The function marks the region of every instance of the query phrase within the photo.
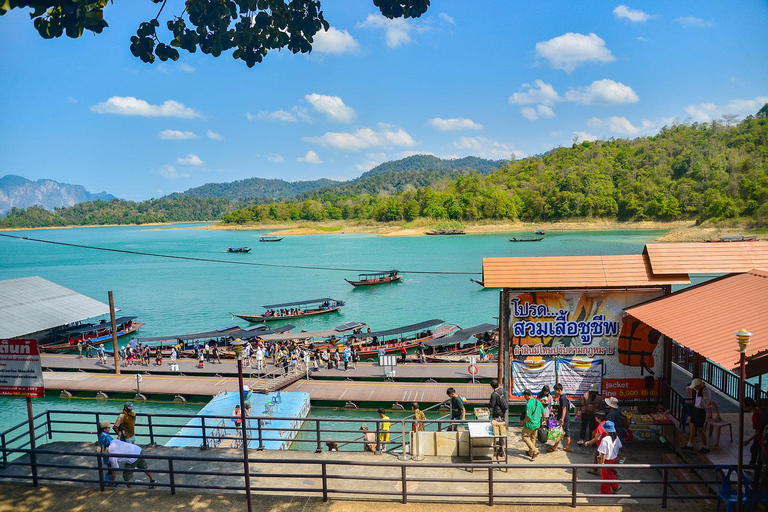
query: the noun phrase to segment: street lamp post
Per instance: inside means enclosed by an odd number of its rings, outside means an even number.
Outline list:
[[[243,391],[244,386],[242,361],[243,357],[243,346],[245,343],[238,338],[232,343],[235,353],[237,364],[239,386],[238,391],[240,403],[242,443],[243,447],[245,485],[248,512],[252,512],[250,479],[249,464],[248,447],[247,428],[245,410],[245,399]]]
[[[745,368],[747,347],[750,341],[751,333],[743,329],[735,332],[738,341],[740,358],[739,363],[740,370],[739,391],[739,423],[737,477],[737,508],[738,512],[743,511],[743,492],[742,488],[743,482],[743,454],[744,432],[744,415],[745,387],[746,373]]]

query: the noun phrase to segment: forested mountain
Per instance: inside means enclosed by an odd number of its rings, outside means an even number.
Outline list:
[[[50,212],[37,208],[15,209],[4,219],[0,219],[0,227],[28,227],[52,225],[114,224],[217,219],[236,224],[291,220],[359,219],[381,221],[408,221],[421,217],[467,221],[486,219],[543,221],[567,219],[660,220],[745,218],[751,225],[768,227],[768,104],[759,113],[732,127],[718,122],[682,124],[662,128],[657,135],[630,140],[619,139],[585,142],[555,149],[541,156],[506,162],[498,170],[485,176],[478,172],[436,170],[378,171],[351,182],[306,192],[297,198],[264,204],[239,203],[240,210],[228,199],[179,196],[136,203],[123,201],[84,203]]]
[[[171,194],[167,197],[172,199],[180,196],[204,198],[223,198],[233,201],[256,200],[261,202],[292,198],[303,193],[321,188],[335,185],[341,183],[330,179],[322,179],[307,181],[290,182],[279,179],[250,178],[229,183],[210,183],[179,193]]]
[[[33,181],[20,176],[12,175],[6,175],[0,179],[0,216],[14,208],[25,208],[33,206],[38,206],[48,210],[52,210],[58,207],[72,206],[81,202],[113,199],[113,196],[104,192],[94,194],[87,191],[83,186],[61,183],[47,179]]]
[[[301,200],[254,206],[232,212],[222,219],[228,223],[251,223],[269,220],[367,219],[380,221],[411,220],[421,217],[467,221],[488,219],[556,220],[578,218],[602,218],[628,221],[650,219],[658,220],[747,218],[756,226],[768,226],[768,105],[757,114],[732,127],[718,122],[683,124],[663,128],[657,135],[630,140],[616,139],[579,143],[567,148],[558,148],[544,155],[510,162],[488,176],[475,173],[433,186],[387,194],[356,193],[345,195],[329,189],[308,194]]]
[[[482,174],[490,174],[506,161],[502,160],[489,160],[472,156],[455,159],[441,159],[432,155],[418,154],[398,160],[385,162],[375,167],[362,175],[354,181],[363,181],[373,176],[408,171],[444,171],[457,173],[465,173],[476,171]]]

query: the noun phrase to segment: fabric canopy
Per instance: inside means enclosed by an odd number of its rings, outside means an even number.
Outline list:
[[[470,339],[477,334],[499,330],[497,324],[486,323],[465,329],[461,329],[447,336],[437,339],[429,340],[423,343],[428,346],[441,346],[459,344],[463,343]]]
[[[320,304],[326,302],[342,302],[331,298],[318,298],[320,299],[315,299],[299,301],[268,305],[261,306],[267,309],[306,305],[313,304]]]
[[[444,323],[444,320],[438,319],[433,319],[418,323],[392,329],[366,333],[361,333],[350,335],[350,337],[357,338],[383,337],[387,336],[407,333],[439,325]]]

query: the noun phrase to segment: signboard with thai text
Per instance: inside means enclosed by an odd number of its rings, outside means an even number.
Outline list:
[[[1,339],[0,344],[0,396],[44,397],[44,388],[37,339]]]
[[[610,382],[613,390],[623,389],[617,386],[637,389],[637,381],[643,381],[646,376],[659,376],[661,371],[662,334],[623,312],[627,308],[663,295],[660,289],[636,290],[623,290],[533,291],[511,295],[509,326],[512,359],[529,365],[550,360],[567,361],[568,366],[558,366],[558,379],[564,386],[568,394],[582,394],[594,383],[611,397],[604,384]],[[546,383],[551,389],[555,380]],[[591,365],[600,360],[600,365]]]

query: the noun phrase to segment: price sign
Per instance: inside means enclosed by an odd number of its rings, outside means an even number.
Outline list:
[[[44,389],[40,358],[37,341],[33,339],[2,339],[0,343],[0,396],[44,397]]]

